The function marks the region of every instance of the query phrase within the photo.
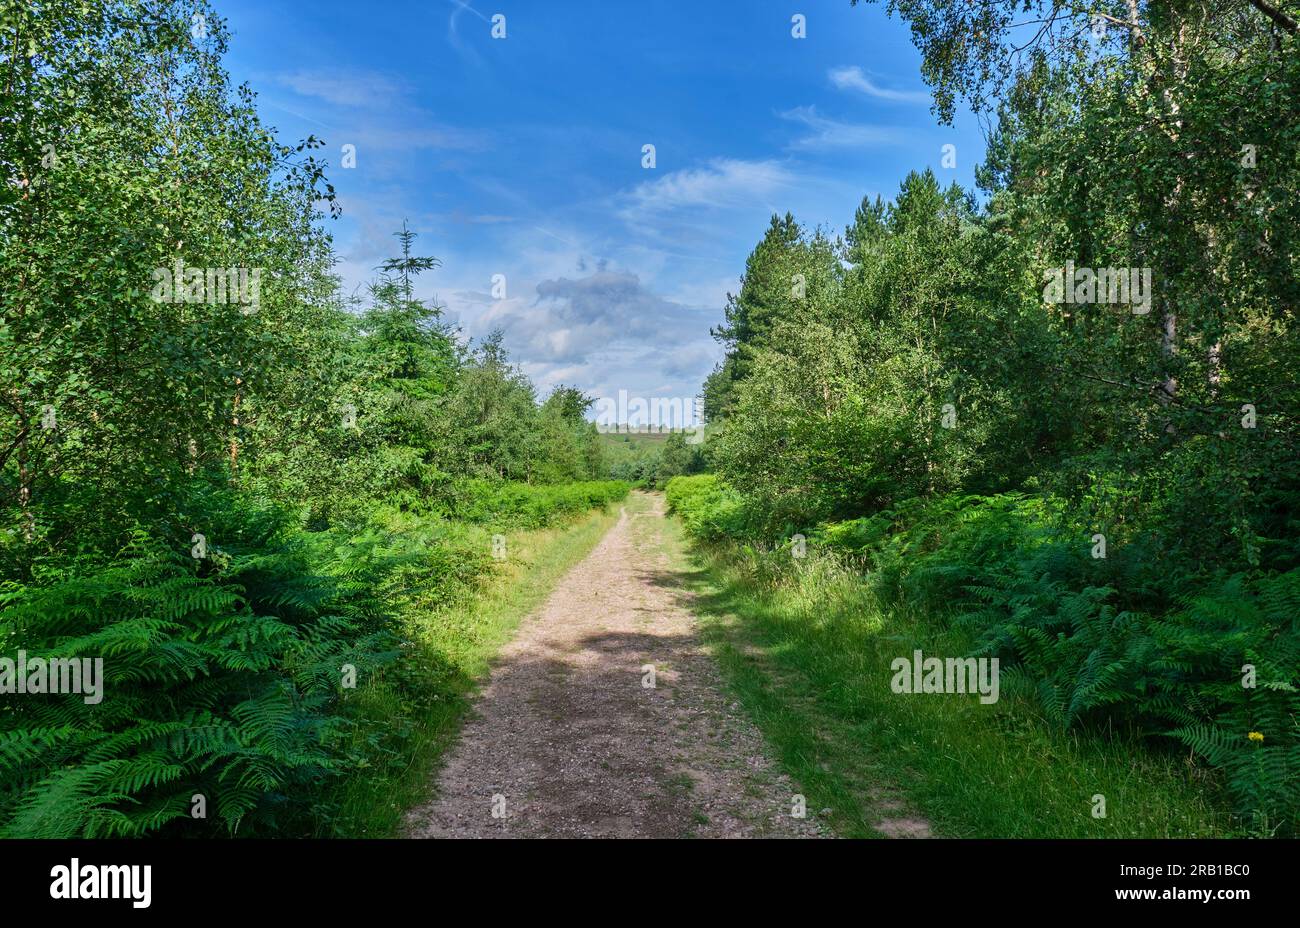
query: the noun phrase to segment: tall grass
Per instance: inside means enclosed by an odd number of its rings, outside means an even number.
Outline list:
[[[1154,750],[1135,725],[1079,724],[1068,728],[1045,716],[1029,681],[1005,672],[999,702],[985,706],[975,696],[894,693],[890,663],[919,649],[927,656],[962,656],[976,651],[978,640],[937,603],[891,596],[897,584],[866,570],[860,557],[813,543],[803,558],[794,557],[789,542],[771,548],[732,539],[716,528],[744,524],[733,497],[724,496],[713,513],[701,512],[709,481],[693,485],[671,484],[668,498],[682,515],[678,544],[694,539],[693,554],[701,568],[695,574],[711,637],[727,677],[815,808],[829,808],[828,819],[841,835],[870,836],[887,820],[911,813],[926,818],[940,835],[994,837],[1201,837],[1234,834],[1219,776],[1171,751]]]
[[[404,675],[382,675],[357,691],[352,707],[356,724],[352,749],[371,759],[338,786],[331,798],[332,813],[317,820],[316,834],[349,837],[387,837],[401,833],[405,811],[428,796],[438,764],[454,740],[474,692],[488,670],[492,658],[523,617],[543,601],[562,574],[587,555],[618,517],[603,507],[580,517],[576,522],[511,534],[507,539],[508,557],[486,581],[452,601],[435,601],[416,592],[403,610],[403,624],[410,647]]]
[[[607,503],[627,493],[626,483],[600,482],[556,487],[471,487],[467,494],[479,501],[467,520],[447,519],[434,504],[411,507],[372,500],[365,521],[307,532],[280,506],[231,493],[196,490],[186,497],[182,525],[201,525],[212,548],[192,555],[190,529],[168,535],[140,527],[125,550],[99,561],[48,566],[29,583],[0,583],[0,657],[103,659],[103,703],[87,704],[79,694],[32,692],[0,703],[0,835],[19,837],[178,835],[390,834],[402,800],[426,773],[502,633],[563,566],[595,542]],[[601,511],[572,532],[565,528],[594,508]]]

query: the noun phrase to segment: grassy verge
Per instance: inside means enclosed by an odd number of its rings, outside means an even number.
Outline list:
[[[900,608],[882,608],[860,576],[815,557],[777,581],[740,547],[725,544],[689,549],[681,525],[675,518],[666,533],[679,558],[695,562],[690,575],[700,599],[706,630],[727,681],[774,748],[781,763],[806,793],[810,809],[829,809],[826,818],[839,835],[855,837],[877,836],[876,823],[905,809],[927,819],[936,835],[956,837],[1208,837],[1229,835],[1230,824],[1217,786],[1179,757],[1154,753],[1131,732],[1067,732],[1043,719],[1031,701],[1003,691],[998,703],[983,706],[972,696],[895,694],[890,688],[890,662],[919,648],[929,655],[955,656],[968,653],[971,642],[933,617]],[[1105,818],[1092,815],[1098,795],[1105,797]]]
[[[417,680],[380,679],[358,689],[354,696],[355,742],[367,755],[385,758],[346,780],[334,798],[335,808],[320,820],[330,822],[330,835],[353,837],[389,837],[400,833],[405,810],[428,797],[432,775],[448,747],[453,743],[471,698],[499,648],[507,641],[522,618],[540,604],[565,572],[585,557],[618,518],[618,505],[581,516],[564,525],[508,535],[508,560],[468,597],[430,609],[414,609],[406,618],[412,648],[418,652],[403,664],[414,669]],[[415,690],[423,695],[415,703],[405,694]]]

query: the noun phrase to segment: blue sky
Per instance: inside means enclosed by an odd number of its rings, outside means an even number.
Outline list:
[[[891,197],[908,171],[930,166],[942,180],[970,186],[985,147],[975,119],[963,111],[952,128],[936,124],[907,28],[877,5],[850,7],[848,0],[619,0],[424,0],[417,2],[215,0],[233,33],[227,64],[235,81],[253,85],[264,118],[286,142],[317,134],[344,214],[326,222],[335,238],[339,272],[349,288],[361,285],[396,247],[392,234],[405,219],[418,234],[419,254],[435,254],[444,265],[421,279],[419,295],[437,301],[468,338],[502,328],[508,349],[543,393],[562,381],[599,396],[692,397],[721,353],[709,334],[772,213],[790,211],[803,223],[841,233],[864,195]],[[356,167],[341,168],[341,145],[356,145]],[[956,145],[956,169],[941,167],[943,145]],[[505,39],[491,38],[493,14],[505,15]],[[806,16],[806,39],[791,36],[793,15]],[[642,168],[642,146],[655,145],[656,167]],[[492,296],[493,275],[505,275],[505,298]]]

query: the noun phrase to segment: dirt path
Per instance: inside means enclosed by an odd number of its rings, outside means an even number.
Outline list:
[[[663,497],[634,493],[619,520],[588,557],[563,578],[542,608],[524,621],[514,640],[502,650],[489,682],[438,780],[433,801],[408,815],[409,833],[415,837],[816,837],[822,834],[811,808],[804,819],[792,815],[794,787],[766,756],[762,736],[726,697],[716,667],[702,645],[682,577],[665,552]],[[652,665],[654,687],[646,686]]]

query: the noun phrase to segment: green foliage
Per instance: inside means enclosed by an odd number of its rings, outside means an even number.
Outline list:
[[[938,836],[987,838],[1216,837],[1237,834],[1215,778],[1187,763],[1186,753],[1145,750],[1140,731],[1117,724],[1094,730],[1078,725],[1066,731],[1044,718],[1033,692],[1018,694],[1006,687],[1015,671],[1004,670],[1001,700],[989,707],[972,698],[897,694],[890,687],[893,661],[917,648],[927,655],[959,655],[973,649],[971,635],[906,601],[890,602],[873,574],[863,574],[857,553],[864,535],[879,537],[875,526],[849,526],[850,550],[809,538],[804,558],[794,557],[787,543],[697,545],[695,578],[706,631],[726,677],[786,768],[842,836],[877,837],[882,820],[924,819]],[[1086,799],[1099,791],[1107,797],[1108,817],[1093,819]],[[845,523],[825,527],[828,536]]]
[[[594,508],[601,508],[626,496],[630,488],[627,483],[619,481],[592,481],[550,485],[534,485],[477,480],[458,482],[451,491],[447,505],[448,513],[467,523],[488,525],[497,528],[542,528]]]
[[[372,765],[383,741],[357,743],[356,720],[341,682],[347,664],[361,683],[385,677],[416,704],[436,667],[412,667],[398,659],[409,646],[397,616],[455,604],[495,568],[490,531],[557,524],[624,497],[627,485],[607,482],[532,487],[479,482],[465,486],[467,499],[454,522],[391,511],[372,514],[372,528],[353,536],[303,534],[276,508],[250,509],[247,497],[198,495],[185,515],[206,527],[213,545],[204,559],[194,558],[188,538],[160,539],[138,528],[127,547],[107,564],[27,585],[8,581],[0,591],[5,617],[2,657],[103,659],[103,701],[88,705],[79,694],[10,696],[0,717],[0,821],[9,837],[129,836],[178,829],[192,834],[192,798],[200,794],[213,814],[197,827],[250,835],[299,830],[331,811],[322,799],[331,781]]]
[[[626,495],[626,483],[598,480],[606,470],[583,393],[560,387],[542,404],[495,334],[479,345],[463,344],[437,306],[415,298],[414,280],[440,266],[403,223],[397,255],[384,261],[361,301],[342,295],[318,205],[337,207],[313,138],[285,146],[259,119],[251,88],[232,88],[222,64],[229,33],[205,0],[90,0],[67,7],[0,2],[0,174],[0,546],[0,656],[104,659],[104,699],[88,704],[77,694],[6,694],[0,708],[0,835],[29,836],[330,833],[342,784],[395,761],[451,673],[438,653],[414,648],[411,616],[463,604],[502,564],[493,557],[493,534],[564,523]],[[261,275],[257,303],[220,294],[162,287],[177,265],[199,271],[234,268]],[[360,694],[383,691],[391,718],[375,717]],[[206,797],[207,818],[191,817],[195,795]],[[196,534],[211,548],[192,557]],[[342,688],[352,669],[359,688]]]
[[[558,483],[568,480],[594,479],[605,476],[602,472],[604,461],[596,424],[586,421],[585,414],[595,401],[574,387],[557,386],[540,407],[539,420],[540,437],[533,479],[541,483]]]
[[[908,175],[892,202],[863,200],[841,240],[776,217],[751,256],[719,337],[728,354],[703,387],[711,425],[704,455],[721,478],[669,484],[670,498],[695,536],[757,552],[782,550],[794,534],[868,575],[875,594],[959,630],[1007,665],[1009,686],[1035,699],[1055,725],[1103,731],[1112,725],[1141,725],[1158,749],[1179,741],[1224,777],[1245,825],[1254,833],[1294,833],[1300,823],[1296,685],[1300,680],[1293,595],[1300,563],[1300,508],[1296,301],[1300,293],[1296,190],[1300,188],[1300,36],[1293,20],[1258,4],[1212,10],[1163,4],[1097,4],[1056,9],[1038,25],[1023,27],[1019,3],[891,0],[889,7],[911,26],[940,119],[950,121],[961,98],[994,121],[986,162],[977,172],[984,203],[954,186],[943,190],[929,171]],[[1118,302],[1077,276],[1065,302],[1046,285],[1065,267],[1150,272],[1151,286]],[[1081,42],[1098,10],[1108,14],[1105,33]],[[1092,556],[1095,535],[1105,538],[1106,557]]]
[[[747,519],[745,504],[742,497],[711,473],[695,476],[681,476],[670,479],[666,485],[665,496],[670,511],[682,517],[692,535],[707,541],[713,541],[744,536]]]
[[[89,705],[79,694],[11,694],[0,717],[0,821],[7,837],[131,836],[164,829],[171,823],[258,834],[302,816],[316,786],[344,766],[332,745],[346,724],[340,709],[342,666],[350,663],[363,678],[396,659],[396,642],[357,562],[349,564],[350,577],[328,572],[270,511],[247,513],[248,500],[205,500],[206,522],[215,543],[203,560],[192,557],[188,539],[161,538],[137,528],[124,550],[105,565],[28,584],[8,582],[3,586],[3,658],[65,658],[103,660],[102,700]],[[210,820],[191,823],[194,796],[203,796]]]
[[[611,432],[599,434],[603,458],[606,463],[609,477],[643,486],[649,486],[655,482],[662,456],[662,446],[665,436],[655,433]]]
[[[731,390],[728,411],[710,436],[708,453],[716,470],[738,489],[763,502],[776,526],[794,519],[844,518],[916,494],[968,488],[1002,489],[1023,473],[1032,452],[1064,411],[1044,387],[1050,376],[1049,333],[1023,273],[1013,271],[1025,258],[1016,242],[992,235],[978,223],[970,199],[954,186],[944,191],[930,172],[909,175],[893,204],[864,201],[840,248],[847,269],[834,275],[821,273],[823,239],[814,235],[781,264],[818,283],[798,298],[787,297],[788,313],[767,323],[760,333],[728,347],[744,363]],[[988,277],[1011,281],[1005,293],[988,293]],[[992,353],[989,344],[1003,345],[1009,331],[1017,333],[1017,343]],[[748,274],[763,255],[756,250]]]
[[[964,496],[917,497],[866,518],[821,524],[811,531],[808,544],[817,551],[837,555],[869,579],[869,590],[878,600],[923,610],[940,623],[964,630],[977,644],[974,653],[1001,658],[1008,692],[1020,692],[1038,702],[1045,717],[1059,725],[1099,730],[1109,725],[1142,726],[1150,735],[1176,739],[1223,773],[1240,816],[1254,834],[1293,833],[1300,823],[1300,623],[1296,619],[1300,569],[1255,579],[1245,575],[1202,582],[1200,592],[1177,594],[1153,547],[1138,543],[1110,549],[1106,558],[1093,558],[1091,535],[1081,526],[1063,520],[1064,508],[1045,498],[1009,494],[992,497]],[[745,499],[711,475],[671,480],[666,493],[690,534],[707,542],[731,541],[753,551],[755,524],[738,516],[746,507]]]
[[[703,452],[704,427],[700,426],[689,430],[654,432],[635,432],[611,431],[600,435],[604,459],[610,477],[650,488],[662,488],[674,476],[698,474],[707,468]]]

